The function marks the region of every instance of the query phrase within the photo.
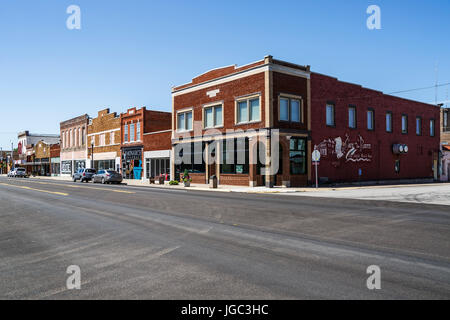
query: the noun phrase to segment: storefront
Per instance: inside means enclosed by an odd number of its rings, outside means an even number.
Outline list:
[[[162,150],[160,151],[149,151],[144,153],[145,163],[145,178],[148,179],[151,177],[155,178],[161,175],[167,175],[168,179],[170,179],[170,150]]]
[[[72,162],[71,160],[67,160],[65,161],[61,161],[61,174],[64,175],[71,175],[72,173]]]
[[[55,157],[50,159],[51,165],[51,174],[52,176],[56,176],[60,175],[60,157]]]
[[[125,179],[133,179],[140,180],[142,177],[142,159],[143,151],[142,147],[132,147],[128,148],[122,148],[122,174]]]
[[[118,171],[116,167],[116,160],[114,159],[111,159],[107,160],[94,160],[94,167],[97,171],[102,170],[116,170]]]

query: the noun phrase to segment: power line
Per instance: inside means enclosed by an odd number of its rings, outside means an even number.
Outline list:
[[[425,87],[421,88],[411,89],[407,90],[399,91],[388,93],[386,94],[395,94],[409,92],[422,90],[434,88],[450,85],[450,83],[446,83],[442,84],[437,84],[433,86]]]

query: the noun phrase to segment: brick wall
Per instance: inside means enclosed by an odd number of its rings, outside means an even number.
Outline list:
[[[144,151],[170,150],[172,148],[171,139],[171,131],[167,131],[165,132],[161,132],[148,135],[144,135]]]
[[[95,140],[94,153],[114,152],[116,153],[116,157],[120,157],[120,145],[121,141],[120,130],[120,117],[118,117],[116,113],[110,113],[109,109],[105,109],[98,112],[97,118],[93,118],[88,126],[88,135],[90,135],[87,140],[89,148],[88,149],[88,157],[92,156],[91,155],[91,143]],[[99,146],[100,140],[100,134],[102,134],[105,133],[105,144],[111,144],[111,137],[114,136],[114,145]]]
[[[391,96],[353,84],[339,81],[335,78],[313,73],[311,77],[312,119],[312,144],[320,146],[322,155],[319,167],[319,177],[326,177],[332,181],[381,180],[389,179],[426,178],[433,176],[432,165],[439,148],[439,132],[436,128],[435,137],[430,137],[430,119],[436,119],[437,125],[439,117],[439,108],[431,105]],[[326,106],[327,102],[335,103],[335,127],[326,127]],[[352,130],[348,126],[348,105],[356,106],[357,128]],[[409,148],[409,154],[395,155],[392,151],[392,145],[398,143],[407,144]],[[369,108],[373,108],[375,115],[375,130],[371,131],[367,129],[367,112]],[[401,114],[408,114],[408,134],[401,134]],[[386,115],[388,111],[392,112],[393,118],[392,133],[386,132]],[[416,136],[415,123],[416,116],[420,116],[422,120],[422,135]],[[396,173],[394,169],[395,160],[400,160],[400,172]],[[357,175],[360,168],[362,172],[362,176]]]

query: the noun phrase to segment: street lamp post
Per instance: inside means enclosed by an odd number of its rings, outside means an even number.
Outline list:
[[[94,169],[94,144],[92,141],[91,146],[91,168]]]

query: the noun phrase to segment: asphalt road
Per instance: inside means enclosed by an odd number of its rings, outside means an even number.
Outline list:
[[[9,179],[1,177],[0,182],[0,299],[330,299],[450,299],[450,210],[448,206],[378,201],[273,195],[187,191],[125,186],[98,185],[33,179]],[[67,269],[72,264],[81,268],[81,290],[66,289]],[[381,269],[381,290],[368,290],[366,268],[377,264]]]

